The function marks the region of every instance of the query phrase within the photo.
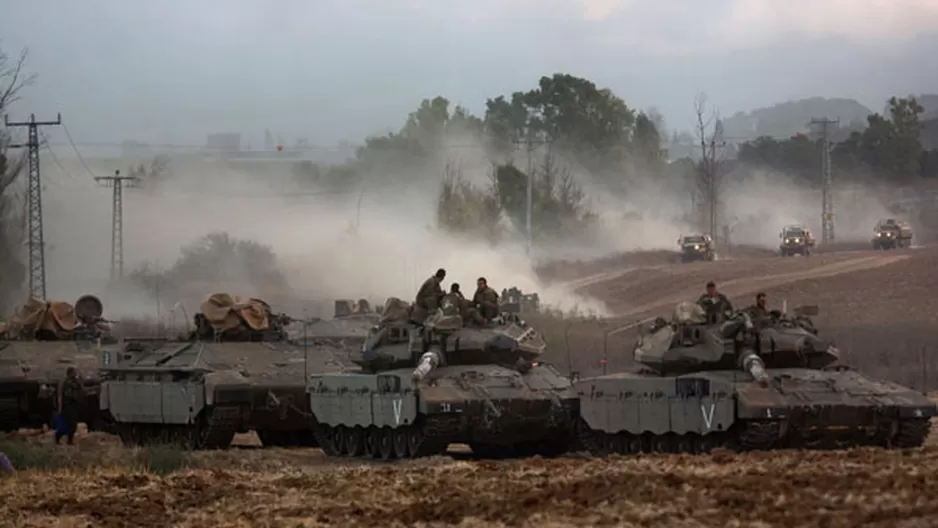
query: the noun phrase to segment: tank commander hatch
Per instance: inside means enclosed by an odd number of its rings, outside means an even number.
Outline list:
[[[698,299],[697,304],[703,307],[706,312],[708,322],[712,323],[721,322],[727,318],[733,311],[732,305],[726,296],[718,292],[714,282],[711,281],[706,284],[706,292]]]

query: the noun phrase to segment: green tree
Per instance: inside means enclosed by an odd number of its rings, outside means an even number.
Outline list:
[[[499,220],[501,216],[501,208],[494,194],[478,188],[463,179],[461,168],[452,164],[446,164],[437,206],[437,225],[451,232],[481,236],[494,242],[499,236]]]
[[[152,264],[146,263],[130,273],[131,282],[149,291],[161,291],[169,295],[168,299],[196,288],[203,288],[207,285],[225,285],[242,284],[246,287],[261,291],[284,292],[287,288],[286,278],[272,249],[255,241],[238,239],[222,232],[208,234],[181,249],[180,256],[170,269],[162,271]]]
[[[512,143],[534,137],[550,139],[558,149],[575,154],[580,162],[595,166],[597,160],[606,161],[610,157],[621,156],[631,137],[636,115],[631,109],[608,89],[597,87],[593,82],[567,74],[540,77],[538,88],[527,92],[514,92],[509,100],[502,96],[486,101],[485,129],[500,152],[509,152],[514,149]]]
[[[779,140],[767,136],[763,136],[741,144],[738,151],[737,159],[741,162],[754,166],[770,168],[794,175],[808,181],[819,180],[819,171],[821,152],[820,141],[816,141],[803,134],[799,134],[787,139]]]
[[[836,146],[833,153],[836,161],[848,168],[868,167],[881,176],[893,179],[907,179],[922,175],[923,148],[919,140],[922,128],[920,117],[925,109],[913,98],[900,98],[892,97],[889,101],[889,118],[876,114],[868,115],[868,127],[861,132],[853,132],[847,139]]]

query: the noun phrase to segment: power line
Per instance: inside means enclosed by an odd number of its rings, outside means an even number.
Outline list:
[[[120,171],[116,169],[114,175],[105,177],[95,177],[94,180],[98,182],[102,182],[113,187],[112,224],[111,272],[111,279],[115,280],[123,277],[123,232],[122,209],[122,199],[123,181],[134,182],[138,181],[137,176],[120,176]]]
[[[79,161],[83,166],[90,176],[94,177],[94,174],[85,162],[83,158],[77,148],[70,134],[68,127],[65,125],[62,126],[66,134],[68,140]]]
[[[28,188],[29,276],[30,297],[46,300],[46,289],[44,255],[43,217],[42,210],[42,188],[39,161],[39,126],[56,126],[61,124],[61,115],[58,113],[56,121],[36,121],[35,114],[31,114],[29,121],[17,122],[10,122],[9,117],[5,115],[5,126],[10,127],[28,126],[28,139],[26,145],[9,145],[15,148],[28,147],[29,173]]]

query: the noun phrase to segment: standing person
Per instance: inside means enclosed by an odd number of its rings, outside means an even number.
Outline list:
[[[58,412],[61,418],[56,418],[64,421],[64,428],[56,427],[55,438],[56,444],[59,444],[61,437],[65,436],[69,445],[74,445],[74,435],[77,429],[80,407],[83,399],[84,391],[81,380],[79,379],[77,371],[74,367],[68,367],[66,373],[66,379],[59,385],[58,402]]]

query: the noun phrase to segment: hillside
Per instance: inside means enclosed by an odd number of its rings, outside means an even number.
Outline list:
[[[732,138],[754,138],[760,136],[770,136],[780,138],[787,138],[799,132],[805,132],[810,118],[825,116],[832,119],[840,119],[842,127],[848,127],[854,124],[865,124],[867,118],[873,111],[853,99],[812,97],[805,99],[780,103],[770,107],[756,109],[748,113],[739,112],[723,121],[726,136]]]

